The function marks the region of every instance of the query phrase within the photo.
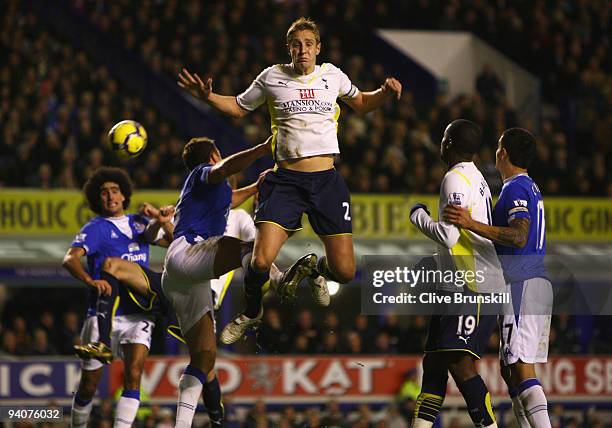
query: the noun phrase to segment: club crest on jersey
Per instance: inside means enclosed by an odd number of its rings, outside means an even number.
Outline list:
[[[142,233],[145,229],[145,225],[142,223],[138,222],[134,222],[134,228],[138,233]]]
[[[313,89],[299,89],[300,99],[314,99],[315,97],[315,90]]]
[[[448,199],[448,203],[452,205],[462,205],[464,198],[464,194],[460,193],[451,193]]]
[[[133,242],[128,245],[128,250],[130,253],[135,252],[136,252],[140,251],[140,247],[139,247],[138,243]]]
[[[116,235],[115,231],[111,230],[111,235],[109,236],[113,239],[117,239],[119,238],[117,234]]]

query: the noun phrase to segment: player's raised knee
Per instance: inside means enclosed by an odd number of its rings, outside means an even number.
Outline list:
[[[266,260],[268,259],[262,256],[253,255],[253,257],[251,261],[251,266],[255,271],[260,272],[264,272],[270,269],[272,264],[272,260]]]
[[[356,268],[354,263],[350,264],[351,263],[347,263],[339,266],[331,267],[330,268],[335,277],[339,283],[345,284],[351,282],[354,278],[356,274]]]
[[[121,260],[120,258],[112,257],[107,257],[104,261],[103,263],[102,270],[107,273],[112,274],[110,275],[116,276],[117,272],[118,272]]]

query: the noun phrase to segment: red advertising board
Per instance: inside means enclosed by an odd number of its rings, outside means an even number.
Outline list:
[[[415,368],[419,371],[417,377],[420,381],[420,356],[341,356],[337,357],[319,356],[239,356],[218,358],[217,369],[223,393],[237,403],[247,403],[263,397],[268,402],[286,403],[291,402],[322,402],[335,395],[342,402],[376,401],[387,401],[395,396],[408,370]],[[596,357],[555,357],[539,368],[539,376],[550,400],[571,401],[609,401],[612,397],[612,356]],[[147,359],[142,386],[155,402],[173,402],[177,395],[177,385],[182,371],[187,362],[184,358],[162,357]],[[507,390],[499,374],[499,363],[496,358],[488,357],[479,362],[479,370],[496,401],[506,400]],[[114,362],[111,368],[110,379],[110,394],[122,384],[122,362]],[[457,389],[451,379],[447,397],[450,401],[461,400]]]

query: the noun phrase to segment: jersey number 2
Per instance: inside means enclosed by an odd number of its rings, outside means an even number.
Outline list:
[[[350,206],[349,202],[342,202],[342,207],[345,208],[344,220],[351,221],[350,210]]]

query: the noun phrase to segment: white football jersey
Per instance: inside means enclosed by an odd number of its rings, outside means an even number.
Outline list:
[[[424,210],[416,210],[410,218],[418,228],[430,238],[438,243],[437,263],[440,270],[467,271],[480,272],[485,280],[468,281],[467,285],[472,291],[488,293],[505,291],[505,283],[500,263],[493,242],[470,231],[458,228],[452,224],[442,221],[434,222]],[[473,162],[462,162],[452,167],[445,175],[441,184],[439,204],[439,218],[447,204],[459,205],[470,210],[472,218],[482,223],[491,224],[491,217],[492,205],[490,189],[485,179]],[[450,291],[456,291],[456,284],[442,284],[442,289]]]
[[[254,241],[256,228],[255,227],[253,219],[244,209],[232,209],[229,213],[226,229],[224,235],[240,239],[243,241],[249,242]]]
[[[295,159],[317,155],[339,153],[337,130],[340,108],[336,99],[349,99],[357,96],[359,91],[339,68],[329,63],[315,66],[315,71],[308,75],[300,75],[295,73],[291,64],[280,64],[269,67],[260,73],[247,90],[237,97],[237,103],[243,108],[250,111],[254,110],[266,101],[271,118],[273,156],[275,160]]]

